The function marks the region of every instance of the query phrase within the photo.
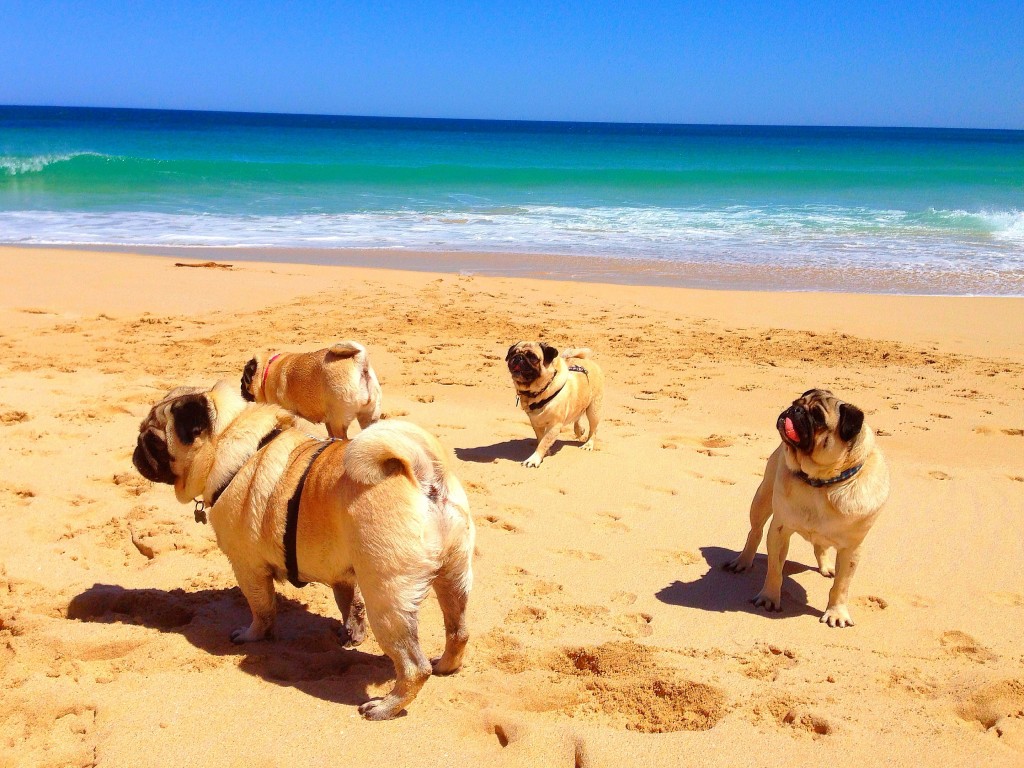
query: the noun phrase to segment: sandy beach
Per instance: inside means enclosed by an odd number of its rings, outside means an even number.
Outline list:
[[[1024,305],[1024,299],[704,290],[241,261],[217,255],[229,268],[176,266],[183,258],[0,247],[5,276],[0,283],[0,516],[0,766],[266,766],[377,762],[395,766],[503,766],[1024,765]],[[209,529],[165,487],[146,482],[131,465],[138,423],[168,388],[237,378],[253,350],[315,349],[348,337],[365,343],[383,387],[385,414],[415,422],[440,437],[469,495],[478,534],[466,665],[458,675],[430,680],[404,716],[382,724],[362,721],[356,706],[389,689],[394,668],[371,637],[355,651],[336,642],[340,618],[327,587],[280,585],[277,639],[235,647],[227,634],[248,620],[247,607]],[[765,577],[764,545],[752,572],[736,576],[721,569],[745,541],[749,503],[777,438],[775,418],[800,392],[820,385],[864,409],[890,465],[893,490],[852,586],[855,628],[831,629],[819,623],[831,582],[815,571],[811,545],[794,537],[786,570],[783,613],[769,615],[749,604]],[[604,417],[595,453],[580,451],[570,431],[538,470],[520,466],[535,443],[502,361],[508,345],[523,338],[592,348],[607,377]],[[421,612],[421,642],[431,656],[444,646],[440,611],[431,596]]]

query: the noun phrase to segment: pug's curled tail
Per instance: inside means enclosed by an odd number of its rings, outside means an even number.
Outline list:
[[[565,350],[561,353],[561,357],[566,359],[575,358],[583,359],[591,357],[592,351],[588,348],[570,348]]]
[[[353,480],[368,485],[375,485],[398,473],[404,474],[421,488],[425,495],[436,501],[446,499],[448,494],[445,463],[440,447],[436,440],[422,429],[406,422],[389,420],[384,422],[379,422],[359,433],[347,448],[344,458],[345,471]]]
[[[346,358],[356,357],[362,353],[365,357],[366,350],[362,345],[354,341],[347,340],[336,343],[329,348],[330,352],[337,357]]]

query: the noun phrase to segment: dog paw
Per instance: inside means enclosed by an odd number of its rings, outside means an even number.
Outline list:
[[[755,607],[764,607],[766,611],[773,612],[781,612],[782,608],[781,601],[781,597],[773,597],[761,592],[751,601]]]
[[[820,618],[820,622],[828,624],[828,626],[838,628],[855,626],[848,610],[845,605],[841,605],[828,608]]]
[[[381,699],[373,699],[359,706],[358,710],[361,715],[368,720],[375,721],[380,721],[394,718],[400,710],[400,708],[395,701],[388,702],[391,696],[387,696]]]
[[[455,663],[441,656],[430,660],[433,675],[445,676],[453,674],[461,668],[461,662]]]
[[[586,441],[581,447],[582,450],[589,451],[594,451],[594,442],[591,440]]]
[[[230,639],[233,643],[240,644],[263,640],[266,636],[266,632],[253,631],[252,626],[238,628],[231,632]]]
[[[339,640],[343,647],[348,648],[353,648],[359,645],[365,640],[367,633],[367,626],[365,621],[359,622],[353,622],[351,621],[347,624],[343,625],[339,628],[338,633]]]
[[[824,577],[829,578],[835,578],[835,566],[822,566],[818,569],[820,574]]]
[[[543,459],[535,454],[532,455],[521,464],[525,467],[532,468],[539,467]]]
[[[752,565],[752,561],[748,561],[741,557],[738,557],[722,566],[723,570],[735,573],[741,573],[749,569]]]

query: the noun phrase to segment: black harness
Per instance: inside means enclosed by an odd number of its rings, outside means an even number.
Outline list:
[[[566,384],[564,383],[558,390],[548,397],[540,401],[534,402],[527,406],[530,411],[539,410],[558,396]],[[526,392],[517,392],[518,395],[530,397],[536,397],[543,393],[554,381],[556,377],[552,377],[548,384],[538,392],[534,394]],[[566,369],[571,372],[583,373],[589,379],[589,374],[584,367],[577,365],[570,365]]]
[[[315,450],[292,495],[288,502],[287,509],[286,525],[283,540],[288,581],[294,586],[300,589],[308,584],[299,580],[296,545],[297,527],[302,492],[307,478],[314,462],[333,441],[327,440]]]

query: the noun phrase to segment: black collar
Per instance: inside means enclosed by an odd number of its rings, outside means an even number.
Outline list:
[[[522,391],[517,389],[517,394],[518,396],[531,398],[539,396],[548,389],[557,377],[557,370],[556,372],[545,386],[540,390],[535,393],[527,391]]]
[[[812,478],[802,471],[798,471],[794,472],[795,476],[810,486],[817,488],[832,485],[848,479],[856,474],[864,465],[860,464],[846,470],[833,478],[823,479]]]
[[[212,494],[210,505],[211,507],[215,505],[221,496],[231,484],[241,467],[240,467]],[[281,434],[282,430],[276,427],[267,432],[260,441],[254,454],[258,452]],[[197,503],[196,516],[199,521],[199,515],[202,514],[205,522],[205,518],[204,507],[200,507]]]

